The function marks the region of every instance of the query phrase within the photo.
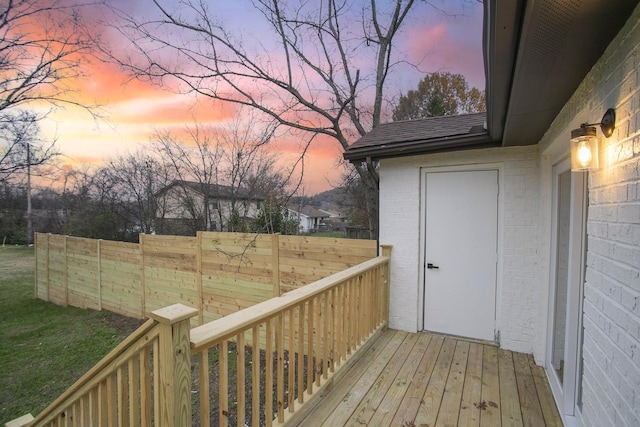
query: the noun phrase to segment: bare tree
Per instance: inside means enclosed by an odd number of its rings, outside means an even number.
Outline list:
[[[132,232],[152,233],[156,231],[155,218],[163,216],[164,208],[161,202],[157,199],[156,195],[161,189],[166,187],[173,179],[172,171],[151,155],[140,150],[134,153],[118,157],[112,160],[96,174],[101,182],[98,189],[101,200],[110,200],[112,205],[119,214],[126,217],[128,222],[132,224]]]
[[[27,223],[26,240],[27,244],[33,243],[33,229],[31,196],[32,174],[38,174],[38,168],[50,162],[58,155],[55,145],[55,140],[50,143],[45,142],[39,135],[38,116],[27,111],[18,111],[18,113],[2,115],[0,121],[0,181],[9,181],[17,175],[24,176],[26,185],[26,194],[27,204],[26,217]]]
[[[45,117],[49,111],[42,112],[43,103],[51,108],[64,105],[82,106],[89,111],[93,111],[90,107],[84,106],[71,95],[73,91],[70,82],[81,74],[83,55],[89,52],[92,41],[98,40],[95,35],[88,36],[79,11],[81,5],[65,0],[9,0],[0,3],[0,140],[0,180],[10,179],[18,172],[26,171],[27,195],[27,243],[31,242],[32,235],[31,214],[31,176],[34,168],[48,162],[57,155],[54,141],[47,145],[33,138],[38,129],[37,122]],[[26,108],[39,108],[41,112],[30,111]]]
[[[31,112],[22,110],[0,116],[0,180],[5,181],[11,180],[16,174],[23,173],[30,174],[36,172],[37,167],[47,164],[60,154],[55,145],[56,141],[45,141],[40,135],[39,123],[40,117]]]
[[[0,114],[12,108],[43,101],[53,106],[68,104],[83,106],[69,95],[73,92],[70,81],[81,74],[83,55],[89,52],[92,40],[96,40],[95,35],[89,38],[79,12],[79,8],[64,0],[10,0],[0,3]]]
[[[137,51],[133,56],[124,58],[118,53],[106,52],[138,78],[146,78],[162,85],[179,86],[183,91],[256,109],[278,124],[300,132],[307,147],[318,136],[322,135],[332,138],[344,148],[381,122],[385,84],[395,61],[392,52],[394,38],[416,2],[412,0],[399,0],[383,3],[371,0],[363,8],[348,0],[328,0],[321,2],[266,0],[252,0],[251,5],[263,19],[274,36],[271,40],[251,39],[227,26],[223,18],[215,16],[214,8],[209,9],[206,2],[186,0],[172,3],[153,0],[158,12],[157,19],[140,20],[116,9],[119,20],[117,27]],[[378,178],[375,163],[368,161],[355,166],[367,191],[366,203],[373,238],[377,238],[378,206]]]

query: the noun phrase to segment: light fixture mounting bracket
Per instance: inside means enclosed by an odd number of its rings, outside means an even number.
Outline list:
[[[616,118],[615,109],[609,108],[602,117],[601,122],[597,123],[584,123],[579,126],[582,128],[586,128],[590,126],[600,125],[602,132],[606,138],[611,137],[615,128],[615,124]]]

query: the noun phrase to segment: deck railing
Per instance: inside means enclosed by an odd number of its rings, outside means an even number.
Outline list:
[[[383,247],[383,255],[283,295],[191,330],[191,348],[198,361],[198,407],[199,425],[204,427],[212,425],[267,426],[283,424],[325,386],[367,340],[372,335],[387,325],[388,307],[389,247]]]
[[[190,330],[190,318],[198,314],[198,310],[178,304],[154,311],[148,321],[124,341],[32,421],[21,425],[36,426],[77,426],[92,425],[143,426],[232,425],[268,426],[286,424],[343,370],[372,336],[387,326],[390,246],[383,246],[383,255],[298,289]]]

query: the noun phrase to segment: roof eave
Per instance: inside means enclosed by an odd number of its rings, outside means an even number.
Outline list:
[[[368,158],[378,160],[386,158],[401,157],[405,156],[472,149],[487,148],[499,146],[499,142],[493,141],[487,132],[479,134],[450,136],[431,140],[419,140],[407,142],[399,144],[391,144],[384,146],[364,147],[345,151],[343,155],[344,159],[354,163],[364,161]]]

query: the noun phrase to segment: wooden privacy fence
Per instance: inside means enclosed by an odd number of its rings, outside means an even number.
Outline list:
[[[199,232],[195,237],[149,235],[140,235],[140,244],[36,233],[36,272],[35,297],[58,304],[100,310],[104,309],[131,317],[144,318],[152,311],[176,303],[198,308],[197,325],[217,319],[302,286],[373,258],[377,255],[376,241],[311,237],[210,232]]]
[[[108,355],[32,421],[18,424],[30,426],[83,426],[87,425],[150,426],[245,426],[282,425],[290,421],[347,367],[374,335],[386,327],[388,318],[389,272],[389,247],[383,247],[383,255],[278,297],[273,298],[231,315],[191,329],[189,319],[198,314],[198,310],[178,304],[154,311],[151,319]]]

